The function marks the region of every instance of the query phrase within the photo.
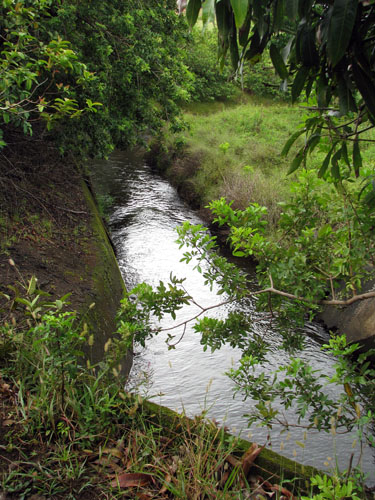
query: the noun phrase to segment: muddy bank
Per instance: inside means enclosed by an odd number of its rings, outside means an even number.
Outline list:
[[[34,275],[38,280],[38,287],[55,299],[70,293],[67,306],[71,310],[77,310],[94,334],[95,342],[90,351],[90,359],[96,363],[102,356],[105,339],[116,330],[115,315],[124,290],[124,285],[113,250],[89,189],[71,158],[61,158],[52,143],[41,140],[31,140],[15,132],[7,141],[9,145],[0,162],[0,235],[1,239],[0,258],[0,292],[13,296],[9,286],[15,287],[21,296],[25,293],[28,280]],[[22,309],[0,295],[0,314],[2,322],[16,320]],[[126,370],[131,368],[131,358],[126,358]]]

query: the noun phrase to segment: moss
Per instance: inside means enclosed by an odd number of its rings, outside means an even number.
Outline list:
[[[126,289],[108,234],[105,228],[92,195],[85,182],[82,179],[82,189],[90,215],[89,225],[93,235],[89,242],[91,259],[89,266],[91,270],[92,285],[82,309],[84,316],[84,320],[94,335],[94,344],[90,349],[89,356],[92,363],[99,363],[104,353],[104,346],[109,337],[116,331],[116,314],[118,310],[120,301]],[[122,368],[122,372],[126,374],[130,371],[133,356],[129,353],[124,353],[124,360]]]

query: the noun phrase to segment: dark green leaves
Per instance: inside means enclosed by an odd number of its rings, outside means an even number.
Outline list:
[[[328,34],[327,49],[329,58],[333,67],[343,58],[350,40],[355,22],[358,3],[358,0],[335,0],[333,7]]]
[[[292,101],[294,102],[297,100],[301,93],[304,87],[307,78],[309,74],[309,69],[303,66],[299,70],[296,75],[294,79],[291,92],[292,94]]]
[[[201,5],[201,0],[189,0],[186,10],[186,16],[189,26],[192,27],[194,26],[197,20],[199,12],[201,8],[202,4]]]
[[[284,61],[277,47],[273,44],[271,44],[270,49],[270,56],[273,64],[277,72],[282,79],[285,80],[288,78],[288,71]]]

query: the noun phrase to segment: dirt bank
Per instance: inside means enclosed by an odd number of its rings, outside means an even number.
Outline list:
[[[124,284],[111,246],[89,190],[84,182],[81,174],[70,157],[61,158],[53,145],[39,137],[28,138],[21,134],[14,132],[7,137],[8,146],[0,158],[0,292],[11,296],[9,301],[4,295],[0,296],[0,313],[2,322],[15,320],[20,310],[13,300],[15,293],[24,294],[29,279],[34,275],[38,280],[38,287],[55,299],[69,293],[69,309],[79,311],[94,333],[95,343],[90,354],[94,362],[100,359],[105,340],[115,329],[115,315],[124,290]],[[132,363],[127,358],[127,370]]]

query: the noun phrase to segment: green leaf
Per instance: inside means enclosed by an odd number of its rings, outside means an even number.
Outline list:
[[[342,59],[349,44],[355,21],[358,3],[358,0],[335,0],[334,3],[328,32],[327,51],[333,67]]]
[[[284,17],[284,0],[276,0],[274,4],[273,21],[273,30],[277,32],[278,31],[279,31],[282,25]]]
[[[292,134],[289,138],[285,144],[281,153],[281,156],[286,156],[288,153],[291,147],[300,135],[301,135],[306,132],[306,128],[304,128]]]
[[[236,26],[239,28],[244,24],[246,18],[248,7],[249,1],[247,0],[230,0],[231,5],[234,13]]]
[[[307,78],[309,74],[309,69],[303,66],[302,66],[297,73],[294,79],[291,91],[292,95],[292,101],[294,102],[297,100],[301,93],[304,87]]]
[[[358,179],[360,170],[362,167],[362,161],[359,144],[358,140],[356,140],[353,145],[353,162],[355,175]]]
[[[201,8],[201,0],[189,0],[186,10],[186,16],[189,26],[192,28],[195,24],[197,20],[199,12]]]
[[[302,148],[297,154],[293,160],[291,165],[288,171],[287,175],[289,175],[291,174],[300,167],[301,163],[304,158],[304,148]]]
[[[329,153],[326,156],[319,170],[318,175],[319,178],[322,178],[325,174],[328,168],[330,161],[333,149],[331,149]]]
[[[35,291],[36,287],[36,285],[37,281],[35,276],[33,275],[30,280],[29,282],[28,289],[27,291],[28,295],[33,295]]]
[[[340,73],[337,76],[338,85],[337,86],[337,91],[339,99],[339,106],[341,115],[346,115],[350,111],[356,111],[357,109],[356,104],[351,91],[347,84],[347,83]]]
[[[270,56],[273,64],[276,70],[280,77],[280,78],[284,80],[288,78],[288,71],[283,59],[277,47],[273,44],[271,44],[270,49]]]
[[[375,118],[375,87],[372,80],[368,76],[361,68],[356,62],[353,62],[352,69],[354,80],[361,95],[364,101],[369,112],[372,116],[372,121],[374,124]]]
[[[221,0],[215,4],[216,16],[217,27],[223,43],[225,43],[230,32],[232,26],[232,22],[231,13],[229,9],[225,0]]]
[[[204,24],[211,22],[215,19],[215,0],[205,0],[202,5],[202,19]]]
[[[285,14],[290,20],[295,21],[297,17],[298,13],[298,0],[286,0],[285,5],[286,3],[285,10]]]

